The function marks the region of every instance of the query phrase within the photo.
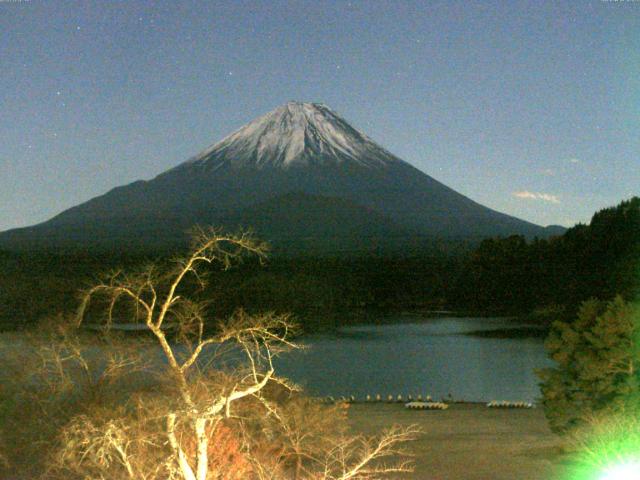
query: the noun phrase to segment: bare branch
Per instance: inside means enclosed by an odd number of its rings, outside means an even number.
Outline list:
[[[227,235],[217,229],[196,228],[192,248],[186,257],[174,261],[167,269],[152,265],[129,274],[117,270],[83,293],[72,328],[60,327],[56,341],[38,346],[40,375],[49,395],[35,395],[34,404],[51,417],[67,406],[67,399],[77,394],[81,410],[68,415],[59,435],[55,468],[76,478],[161,480],[203,480],[228,476],[215,466],[227,457],[216,443],[224,432],[231,432],[227,440],[235,443],[244,469],[227,472],[236,479],[259,480],[288,478],[291,472],[296,480],[340,480],[373,479],[412,470],[400,445],[419,433],[414,427],[390,429],[377,439],[346,435],[345,413],[297,395],[298,387],[275,374],[274,359],[283,352],[299,347],[293,338],[297,331],[289,316],[270,313],[251,315],[239,309],[227,321],[205,328],[211,305],[189,294],[205,285],[206,267],[215,264],[227,269],[248,253],[263,261],[268,248],[249,234]],[[128,344],[111,331],[123,314],[132,315],[135,322],[145,322],[157,351],[163,354],[162,374],[147,388],[132,381],[120,399],[116,394],[126,376],[135,373],[149,375],[153,369],[143,364],[139,344]],[[83,321],[94,318],[99,309],[103,316],[102,353],[89,355],[90,348],[76,334]],[[225,356],[233,367],[229,371]]]

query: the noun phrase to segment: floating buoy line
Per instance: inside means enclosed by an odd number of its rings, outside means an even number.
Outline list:
[[[423,402],[415,401],[413,402],[409,402],[405,404],[405,408],[411,409],[424,410],[443,410],[448,409],[449,405],[443,402]]]
[[[492,400],[485,405],[489,408],[527,408],[525,409],[534,408],[532,403],[517,401],[518,402],[506,401],[498,401]]]
[[[484,404],[487,408],[510,409],[529,409],[534,408],[534,404],[530,402],[518,401],[504,401],[493,400],[487,403],[481,402],[469,402],[454,400],[450,395],[441,401],[434,401],[430,395],[418,395],[414,397],[410,395],[403,396],[402,394],[381,396],[381,394],[377,394],[373,395],[367,394],[364,398],[359,398],[354,395],[337,397],[329,396],[323,398],[323,402],[332,404],[339,403],[391,403],[402,404],[408,409],[431,410],[446,410],[451,403],[470,404]]]

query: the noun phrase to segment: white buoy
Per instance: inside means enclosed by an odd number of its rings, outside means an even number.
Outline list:
[[[448,404],[441,402],[422,402],[415,401],[411,402],[405,403],[405,407],[410,409],[429,410],[445,410],[449,408]]]
[[[533,404],[528,402],[520,401],[513,402],[509,401],[503,401],[492,400],[485,405],[489,408],[524,408],[526,409],[533,408]]]

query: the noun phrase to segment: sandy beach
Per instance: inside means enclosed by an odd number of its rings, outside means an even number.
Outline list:
[[[354,404],[350,406],[348,418],[355,432],[372,435],[394,424],[406,425],[418,424],[424,433],[420,438],[409,445],[409,449],[415,456],[415,472],[398,478],[426,480],[551,480],[560,479],[562,475],[562,465],[560,451],[560,439],[549,430],[542,409],[491,409],[479,404],[451,404],[448,410],[440,411],[409,410],[400,404],[375,403],[371,404]]]

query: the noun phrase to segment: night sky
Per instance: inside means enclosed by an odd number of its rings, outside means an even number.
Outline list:
[[[63,210],[123,184],[152,177],[181,162],[255,118],[290,100],[324,102],[387,149],[440,181],[484,205],[536,223],[569,225],[588,221],[594,211],[640,193],[640,1],[418,1],[254,1],[108,1],[0,0],[0,230],[42,222]]]

